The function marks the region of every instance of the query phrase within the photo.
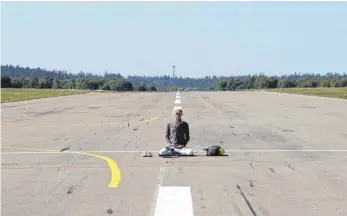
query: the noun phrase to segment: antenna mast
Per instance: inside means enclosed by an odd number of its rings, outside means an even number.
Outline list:
[[[176,76],[175,71],[175,64],[173,67],[173,78],[177,77]]]

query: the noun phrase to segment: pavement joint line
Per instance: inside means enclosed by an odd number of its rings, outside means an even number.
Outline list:
[[[253,216],[257,216],[257,215],[248,199],[247,198],[239,185],[237,185],[237,187],[241,195],[245,201],[247,205],[252,213]]]
[[[70,153],[82,155],[85,155],[98,158],[106,161],[107,162],[110,169],[111,174],[111,178],[110,182],[108,186],[110,188],[115,188],[119,186],[121,182],[121,174],[120,170],[118,166],[114,160],[104,156],[95,154],[89,152],[71,151],[64,151],[47,149],[36,148],[22,147],[13,147],[3,146],[0,148],[9,149],[28,150],[35,150],[39,152],[25,152],[26,153],[36,153],[34,154],[41,153]],[[8,153],[14,154],[17,152],[1,152],[1,154]],[[24,152],[20,152],[23,153],[25,153]]]
[[[130,123],[135,124],[138,122],[150,122],[156,120],[160,118],[160,116],[155,116],[157,117],[152,117],[148,119],[138,121],[138,120],[127,121],[123,121],[115,123],[109,122],[111,123],[106,122],[94,123],[88,123],[82,122],[84,123],[76,124],[64,125],[64,127],[80,127],[85,126],[85,125],[90,127],[91,126],[101,126],[105,125],[110,126],[116,125],[118,126],[124,124]],[[37,125],[39,126],[35,126],[35,128],[41,127],[42,128],[50,128],[48,127],[54,128],[59,127],[61,126],[51,125]],[[32,126],[18,126],[17,128],[23,129],[26,128],[32,128]]]
[[[50,150],[52,151],[46,150],[44,151],[36,149],[38,151],[14,151],[10,152],[6,151],[2,151],[1,154],[65,154],[69,153],[73,154],[84,153],[141,153],[146,152],[155,153],[159,152],[156,150],[126,150],[90,150],[81,152],[79,151],[65,151],[61,152],[57,150],[56,151]],[[275,152],[273,153],[280,152],[347,152],[347,149],[335,150],[323,149],[321,150],[225,150],[225,151],[230,153],[235,152],[245,153],[246,152],[262,153],[266,153]],[[198,153],[202,153],[206,151],[202,150],[195,150],[194,152]],[[34,149],[29,149],[32,150],[36,150]]]

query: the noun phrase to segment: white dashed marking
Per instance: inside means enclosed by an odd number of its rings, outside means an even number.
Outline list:
[[[193,205],[190,187],[165,187],[161,186],[159,189],[154,216],[194,216],[193,209]]]
[[[176,106],[175,105],[174,110],[179,109],[180,109],[182,110],[182,106]]]

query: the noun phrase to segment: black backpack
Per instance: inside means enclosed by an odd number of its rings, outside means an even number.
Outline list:
[[[207,148],[202,149],[206,151],[206,156],[225,156],[226,154],[225,155],[225,150],[220,146],[215,145]]]

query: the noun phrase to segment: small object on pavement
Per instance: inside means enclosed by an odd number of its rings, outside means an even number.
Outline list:
[[[108,209],[107,212],[108,214],[112,214],[113,212],[113,210],[112,209]]]
[[[202,149],[206,151],[206,156],[226,156],[224,148],[220,146],[216,145],[206,148]]]
[[[61,152],[65,151],[71,148],[69,147],[67,147],[62,149],[59,151]]]
[[[152,154],[149,152],[144,152],[142,155],[142,157],[152,157]]]

